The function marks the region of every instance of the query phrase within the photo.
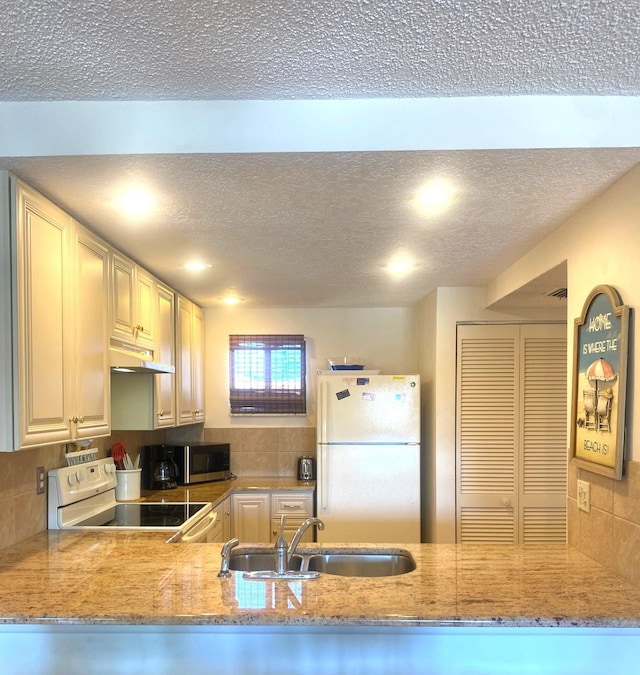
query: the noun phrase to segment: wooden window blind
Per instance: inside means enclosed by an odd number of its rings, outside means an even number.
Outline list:
[[[232,415],[277,415],[306,414],[306,356],[304,335],[280,335],[267,334],[263,335],[229,335],[230,363],[230,410]]]

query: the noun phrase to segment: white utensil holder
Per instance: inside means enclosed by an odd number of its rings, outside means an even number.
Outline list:
[[[115,496],[117,501],[130,501],[139,499],[141,492],[141,473],[142,469],[116,470],[116,483]]]

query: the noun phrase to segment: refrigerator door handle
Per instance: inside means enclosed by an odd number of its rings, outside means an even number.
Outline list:
[[[318,443],[326,443],[327,423],[326,417],[327,403],[327,382],[321,382],[320,385],[318,403],[318,418],[320,421],[318,432],[319,434]]]
[[[322,445],[320,448],[320,473],[319,477],[320,481],[320,503],[321,509],[328,509],[328,501],[327,460],[328,450],[326,446]]]

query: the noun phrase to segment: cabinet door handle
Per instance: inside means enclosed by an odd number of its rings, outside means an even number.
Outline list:
[[[294,510],[298,510],[302,508],[303,507],[299,504],[290,504],[284,503],[280,506],[284,509]]]

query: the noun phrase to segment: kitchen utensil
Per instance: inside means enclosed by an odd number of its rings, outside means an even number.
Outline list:
[[[125,448],[123,443],[117,442],[112,445],[111,450],[111,455],[116,466],[118,470],[125,470],[124,458],[125,456]]]

